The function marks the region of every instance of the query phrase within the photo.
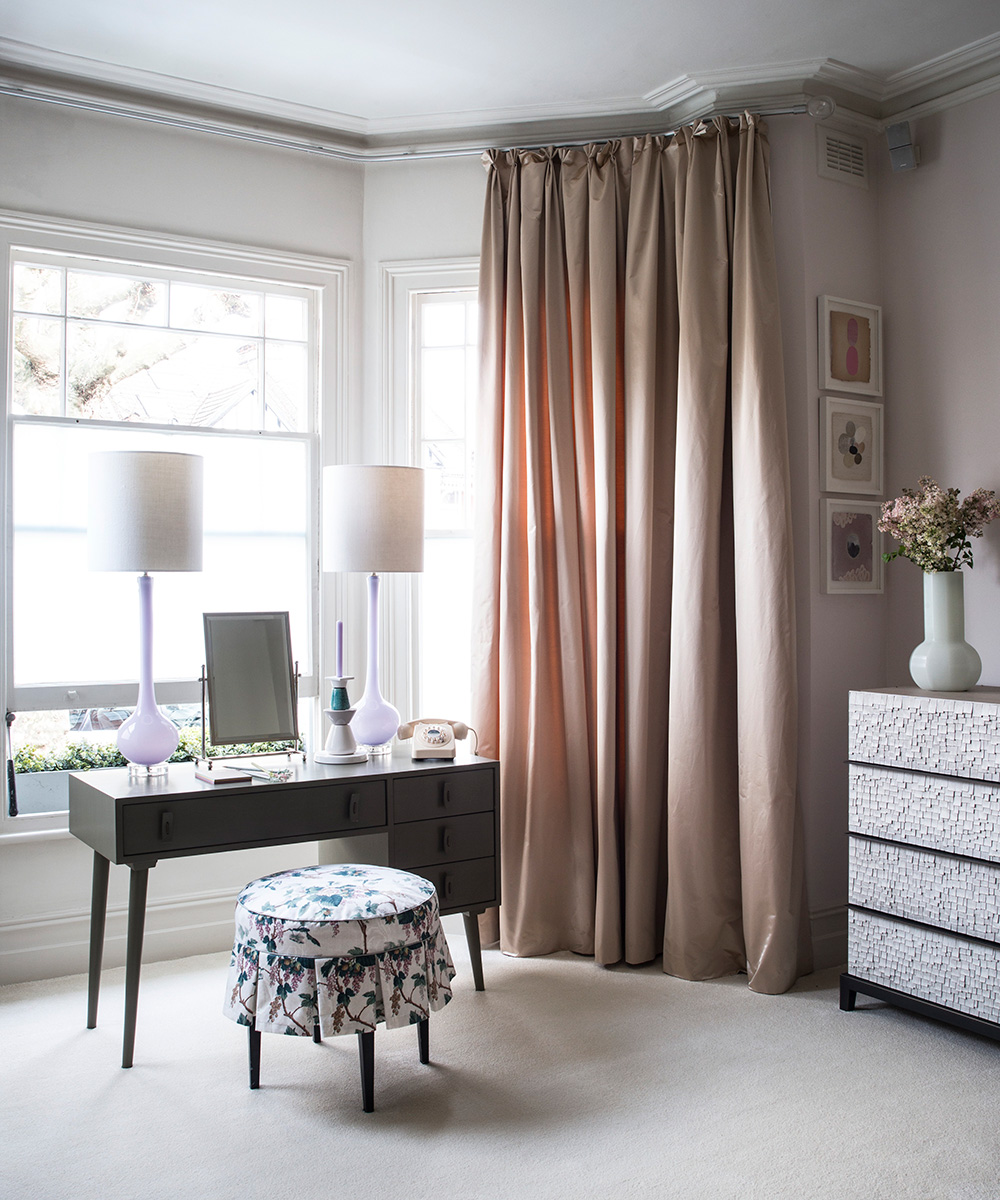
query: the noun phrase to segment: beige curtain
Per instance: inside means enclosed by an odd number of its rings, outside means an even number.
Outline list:
[[[474,716],[483,752],[501,759],[502,949],[521,956],[570,949],[607,962],[645,963],[662,952],[665,971],[696,980],[747,969],[751,988],[782,992],[810,965],[796,778],[796,707],[790,511],[782,365],[764,126],[750,116],[737,123],[721,118],[676,133],[575,148],[490,153],[480,286],[483,315],[475,608]]]

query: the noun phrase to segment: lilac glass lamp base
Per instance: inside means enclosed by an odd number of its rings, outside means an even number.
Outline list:
[[[378,635],[378,611],[379,577],[373,572],[368,578],[368,654],[364,694],[358,704],[351,724],[358,747],[372,756],[381,756],[391,752],[392,742],[400,723],[399,711],[382,697],[379,686]]]
[[[179,739],[178,729],[160,712],[155,699],[152,670],[152,578],[146,573],[138,578],[140,598],[140,672],[137,704],[131,716],[120,726],[117,737],[117,747],[130,764],[130,776],[143,778],[165,774],[167,770],[166,760],[175,752]]]

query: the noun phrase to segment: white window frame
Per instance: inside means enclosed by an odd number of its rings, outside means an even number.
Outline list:
[[[419,422],[416,407],[416,386],[417,374],[415,326],[419,294],[478,288],[480,262],[475,257],[382,262],[380,266],[380,290],[382,310],[382,450],[385,462],[419,466]],[[382,657],[383,675],[393,690],[391,694],[405,701],[404,719],[419,715],[414,709],[418,698],[419,662],[419,590],[408,575],[391,577],[394,586],[387,609]],[[393,702],[403,711],[398,699]]]
[[[3,264],[0,292],[5,318],[0,325],[0,351],[6,390],[11,382],[12,327],[10,283],[11,251],[37,250],[108,260],[110,266],[132,261],[161,266],[169,272],[235,276],[270,284],[310,288],[315,295],[317,361],[315,371],[313,428],[309,453],[312,498],[309,506],[310,618],[310,661],[299,660],[300,696],[305,698],[319,695],[323,656],[323,631],[329,627],[330,614],[343,606],[343,578],[322,581],[320,558],[320,479],[323,465],[343,461],[349,435],[348,307],[351,266],[346,261],[278,252],[233,244],[194,239],[0,210],[0,254]],[[0,681],[4,710],[67,707],[64,687],[21,688],[14,692],[11,661],[12,563],[12,431],[14,420],[5,403],[4,443],[0,460],[0,487],[5,500],[4,553],[0,562],[0,593],[3,633],[0,642]],[[5,784],[0,817],[0,839],[4,842],[68,836],[67,812],[9,817]],[[158,698],[162,704],[201,700],[198,681],[170,683]],[[99,707],[111,685],[95,685],[86,689],[88,701]],[[229,430],[228,436],[259,436]],[[56,690],[62,693],[61,703],[54,703]]]

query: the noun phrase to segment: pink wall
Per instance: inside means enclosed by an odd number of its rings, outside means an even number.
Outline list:
[[[800,736],[799,788],[805,826],[807,882],[817,967],[843,962],[846,948],[847,813],[847,694],[850,689],[884,685],[887,599],[879,595],[826,595],[822,590],[823,571],[820,517],[819,394],[817,371],[817,297],[824,294],[882,304],[878,219],[878,190],[875,182],[866,190],[817,175],[816,127],[807,117],[774,117],[768,121],[772,151],[772,202],[781,299],[790,448],[796,569]]]
[[[966,493],[979,485],[1000,490],[1000,158],[996,153],[1000,92],[912,123],[922,162],[914,171],[893,173],[884,164],[879,190],[886,363],[887,496],[927,474]],[[982,683],[1000,684],[1000,522],[995,522],[975,545],[975,569],[966,577],[967,640],[979,650],[984,664]],[[889,679],[908,683],[907,661],[912,648],[922,639],[921,578],[917,567],[899,560],[887,569]]]

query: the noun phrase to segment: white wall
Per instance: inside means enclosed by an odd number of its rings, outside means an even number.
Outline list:
[[[922,161],[914,171],[883,170],[880,233],[884,279],[887,397],[888,497],[926,474],[966,494],[979,485],[1000,491],[1000,255],[1000,157],[996,154],[1000,93],[996,93],[912,124]],[[995,522],[975,545],[975,570],[966,574],[967,639],[983,657],[983,684],[1000,684],[1000,522]],[[922,639],[921,576],[916,566],[900,559],[887,567],[890,620],[888,678],[894,683],[910,684],[907,667],[909,653]]]

